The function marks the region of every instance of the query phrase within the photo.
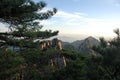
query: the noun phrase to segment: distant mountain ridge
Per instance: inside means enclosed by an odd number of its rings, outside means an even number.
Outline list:
[[[98,46],[100,43],[97,39],[91,36],[87,38],[86,38],[83,40],[78,40],[71,43],[67,42],[62,42],[63,48],[65,49],[76,50],[82,53],[89,54],[96,54],[95,51],[94,52],[91,48],[94,46]]]
[[[79,46],[84,40],[77,40],[71,43],[78,51]]]

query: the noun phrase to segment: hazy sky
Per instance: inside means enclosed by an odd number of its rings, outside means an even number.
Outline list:
[[[71,36],[76,35],[80,35],[97,36],[114,36],[113,29],[120,28],[120,0],[43,0],[41,1],[44,1],[48,4],[47,5],[45,9],[46,10],[52,9],[52,8],[56,7],[58,10],[57,14],[53,16],[53,17],[48,20],[41,22],[44,26],[43,29],[47,29],[58,30],[60,31],[59,36],[63,36],[62,35],[66,36],[66,35],[70,37]],[[41,0],[34,0],[37,2]],[[5,28],[1,29],[2,30]],[[68,35],[71,34],[73,35]]]
[[[53,9],[51,8],[56,7],[58,10],[57,14],[49,20],[42,22],[45,23],[45,27],[43,28],[48,29],[59,30],[60,32],[60,34],[81,34],[97,36],[110,36],[114,34],[113,31],[113,29],[120,28],[120,0],[42,0],[44,1],[48,4],[46,9]],[[35,0],[37,1],[39,0]]]

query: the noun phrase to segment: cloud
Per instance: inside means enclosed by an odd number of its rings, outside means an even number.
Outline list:
[[[53,25],[57,22],[54,20],[52,21],[48,20],[44,20],[39,22],[41,23],[39,24],[44,25]]]
[[[89,14],[88,14],[81,12],[74,12],[72,13],[60,10],[59,10],[56,15],[54,15],[51,19],[47,20],[45,20],[42,22],[41,23],[46,26],[48,26],[43,28],[47,29],[48,29],[48,28],[52,30],[58,30],[60,31],[60,35],[63,34],[82,34],[91,36],[95,35],[93,36],[106,36],[104,37],[108,36],[106,37],[114,36],[113,29],[120,28],[120,24],[118,19],[110,19],[112,20],[93,18],[94,17],[89,17]]]
[[[82,13],[78,12],[70,13],[63,11],[58,11],[58,12],[54,17],[59,19],[63,21],[62,22],[65,24],[63,25],[80,25],[82,21],[83,22],[88,22],[93,21],[97,21],[97,19],[93,18],[88,18],[88,15],[86,13]]]
[[[74,18],[78,18],[80,16],[72,14],[62,11],[58,11],[58,12],[54,17],[66,19]]]
[[[76,12],[72,13],[70,13],[63,11],[58,11],[58,13],[52,18],[54,18],[58,21],[54,22],[54,24],[58,25],[60,24],[63,26],[55,28],[59,30],[60,30],[61,33],[65,33],[66,35],[66,33],[75,34],[83,34],[90,35],[105,36],[109,36],[114,35],[113,31],[111,30],[118,28],[120,28],[120,25],[119,20],[116,20],[112,19],[114,20],[109,20],[101,19],[93,18],[89,17],[89,15],[85,13]]]
[[[78,12],[70,13],[63,11],[61,11],[59,10],[56,15],[55,15],[51,18],[53,19],[45,20],[41,22],[40,23],[44,25],[52,26],[56,24],[60,26],[63,26],[67,25],[65,26],[73,25],[74,26],[78,25],[78,26],[82,23],[80,22],[85,22],[95,20],[93,19],[86,18],[83,16],[87,16],[87,14]]]

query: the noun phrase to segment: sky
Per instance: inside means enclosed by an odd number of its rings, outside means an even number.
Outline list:
[[[59,35],[57,36],[61,39],[68,41],[72,41],[78,39],[84,38],[84,36],[102,37],[111,37],[115,36],[113,32],[114,29],[119,28],[120,28],[120,0],[41,0],[44,1],[48,4],[47,5],[44,9],[45,10],[49,10],[55,7],[58,11],[53,17],[48,20],[45,20],[41,22],[40,23],[44,25],[43,30],[48,29],[55,30],[59,30]],[[37,2],[42,1],[40,0],[33,0]],[[3,29],[0,30],[4,30],[4,27]]]
[[[112,37],[116,35],[113,32],[114,29],[119,28],[120,28],[120,0],[42,0],[45,1],[47,3],[46,10],[53,9],[51,8],[56,7],[58,10],[57,14],[55,15],[50,19],[46,21],[41,22],[46,26],[43,28],[47,29],[58,30],[60,31],[59,36],[66,37],[66,38],[70,37],[74,37],[75,39],[83,37],[84,35],[87,36],[104,37]],[[80,35],[78,36],[75,35]],[[37,1],[39,0],[35,0]]]

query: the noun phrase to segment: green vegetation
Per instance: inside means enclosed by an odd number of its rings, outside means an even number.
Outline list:
[[[38,41],[34,41],[38,39],[40,40],[44,39],[49,38],[58,34],[58,31],[53,31],[49,30],[43,31],[41,29],[43,26],[39,24],[39,21],[43,20],[48,19],[54,15],[57,11],[56,7],[55,9],[54,7],[53,10],[48,10],[45,12],[40,12],[46,5],[46,3],[41,1],[42,2],[35,3],[34,1],[30,0],[1,0],[0,3],[0,22],[9,25],[9,31],[7,32],[1,32],[0,35],[0,80],[30,80],[30,79],[34,80],[38,80],[43,76],[47,74],[49,69],[46,68],[50,68],[49,65],[50,60],[49,55],[56,53],[54,52],[56,51],[51,49],[47,51],[42,51],[40,46],[42,42]],[[51,67],[50,71],[53,70]],[[18,50],[14,49],[17,48],[18,48]],[[10,49],[11,48],[13,49]]]
[[[36,21],[47,19],[51,17],[57,12],[56,8],[53,8],[53,10],[49,10],[45,12],[39,13],[37,12],[43,9],[46,5],[46,3],[42,2],[35,3],[34,1],[30,0],[0,0],[0,22],[10,25],[9,26],[10,31],[5,33],[0,33],[0,80],[120,80],[120,34],[119,29],[114,30],[114,31],[117,35],[118,36],[107,42],[104,38],[100,38],[100,45],[98,46],[94,46],[93,49],[100,54],[99,56],[89,55],[83,53],[83,54],[80,53],[76,51],[68,50],[62,49],[64,50],[57,50],[57,49],[52,47],[52,46],[45,50],[41,50],[40,45],[43,42],[37,41],[34,40],[40,39],[40,40],[44,39],[49,38],[58,34],[58,31],[54,31],[52,32],[51,30],[41,31],[42,26]],[[18,50],[14,50],[17,46]],[[12,49],[9,48],[12,47]]]
[[[119,70],[120,66],[119,63],[120,65],[120,37],[119,33],[120,35],[119,29],[114,30],[115,34],[116,32],[117,37],[114,38],[110,41],[105,41],[105,39],[104,38],[100,38],[101,45],[97,47],[94,47],[94,51],[95,50],[101,54],[102,56],[102,58],[100,62],[101,62],[100,69],[101,74],[102,72],[101,77],[102,75],[101,79],[114,80],[119,80],[120,78],[120,68]]]

